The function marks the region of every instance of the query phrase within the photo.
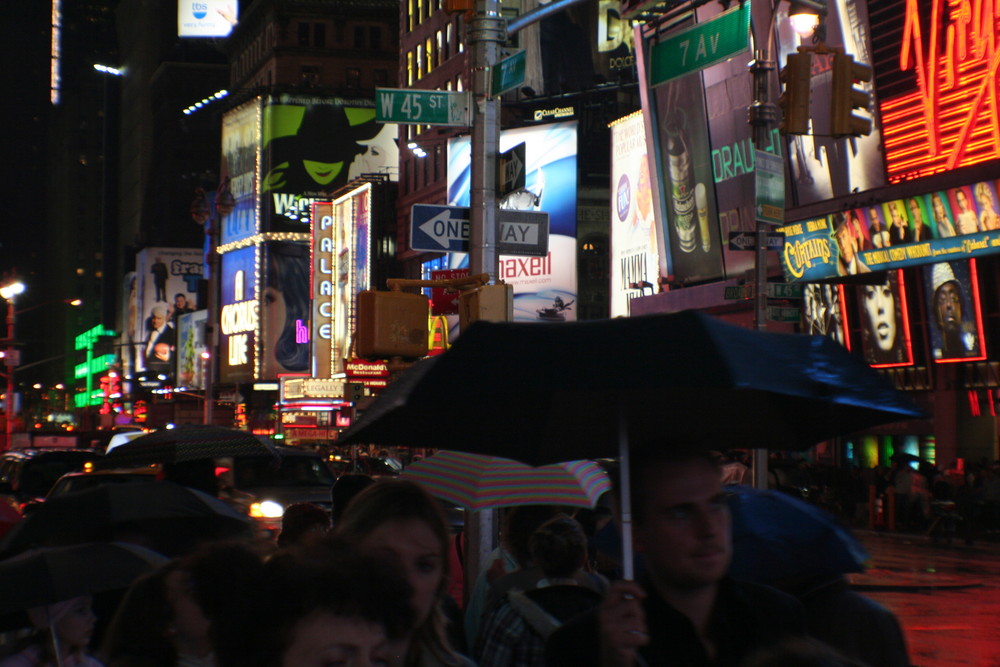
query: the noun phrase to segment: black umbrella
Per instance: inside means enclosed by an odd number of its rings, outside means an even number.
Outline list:
[[[462,334],[447,353],[418,363],[402,374],[339,439],[341,444],[368,443],[446,448],[501,456],[537,465],[570,460],[614,456],[619,453],[619,426],[632,444],[658,438],[687,443],[702,443],[713,449],[746,448],[802,450],[828,438],[882,423],[922,416],[909,399],[848,351],[825,337],[763,332],[732,325],[696,311],[675,314],[556,324],[478,322]]]
[[[0,542],[0,554],[14,554],[33,547],[63,545],[90,541],[118,539],[141,542],[168,556],[183,553],[201,541],[244,536],[252,533],[252,519],[223,502],[204,493],[166,481],[103,485],[83,491],[65,494],[42,503],[34,512],[19,523]]]
[[[675,314],[556,324],[476,322],[447,353],[409,368],[339,439],[340,444],[366,443],[444,448],[501,456],[536,465],[570,460],[620,456],[623,506],[628,509],[628,445],[656,440],[716,449],[747,448],[802,450],[828,438],[878,424],[923,416],[910,400],[864,363],[826,337],[774,333],[735,326],[694,310]],[[628,517],[623,525],[626,549],[632,545]],[[631,558],[626,553],[626,576],[630,578]]]
[[[140,575],[168,561],[167,557],[140,546],[116,542],[95,542],[62,547],[33,549],[0,562],[0,614],[42,606],[90,594],[127,587]]]
[[[169,429],[161,429],[130,441],[111,450],[99,463],[102,468],[119,467],[134,467],[158,463],[179,463],[223,457],[238,456],[273,456],[276,460],[280,457],[274,448],[274,443],[264,436],[259,436],[243,430],[205,425],[184,425]]]

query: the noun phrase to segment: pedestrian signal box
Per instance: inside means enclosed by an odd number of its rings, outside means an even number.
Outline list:
[[[428,349],[428,334],[429,300],[423,295],[397,291],[386,292],[369,290],[360,292],[357,297],[357,309],[355,353],[359,357],[369,359],[383,359],[398,357],[414,359],[426,356]]]

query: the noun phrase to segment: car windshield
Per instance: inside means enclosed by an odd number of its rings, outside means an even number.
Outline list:
[[[277,464],[272,458],[236,458],[233,463],[236,488],[244,490],[258,488],[278,486],[332,486],[335,481],[333,475],[320,457],[304,456],[284,456]]]
[[[31,459],[25,463],[24,470],[21,477],[19,492],[25,498],[43,497],[63,474],[81,470],[87,462],[92,461],[100,456],[95,453],[68,451],[61,452],[47,452]]]

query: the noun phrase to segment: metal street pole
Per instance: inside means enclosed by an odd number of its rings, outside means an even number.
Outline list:
[[[13,420],[15,385],[14,381],[15,365],[10,357],[13,350],[16,314],[15,309],[14,296],[7,297],[8,308],[6,320],[7,324],[7,337],[8,347],[5,359],[7,365],[6,388],[5,417],[5,450],[11,449],[13,430]]]

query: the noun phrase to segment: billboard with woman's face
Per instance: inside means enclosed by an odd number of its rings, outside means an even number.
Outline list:
[[[865,360],[870,364],[877,367],[902,366],[913,364],[913,360],[905,286],[901,270],[887,272],[885,281],[880,284],[869,284],[858,286],[858,299],[860,310],[860,325],[862,333],[862,350]]]

